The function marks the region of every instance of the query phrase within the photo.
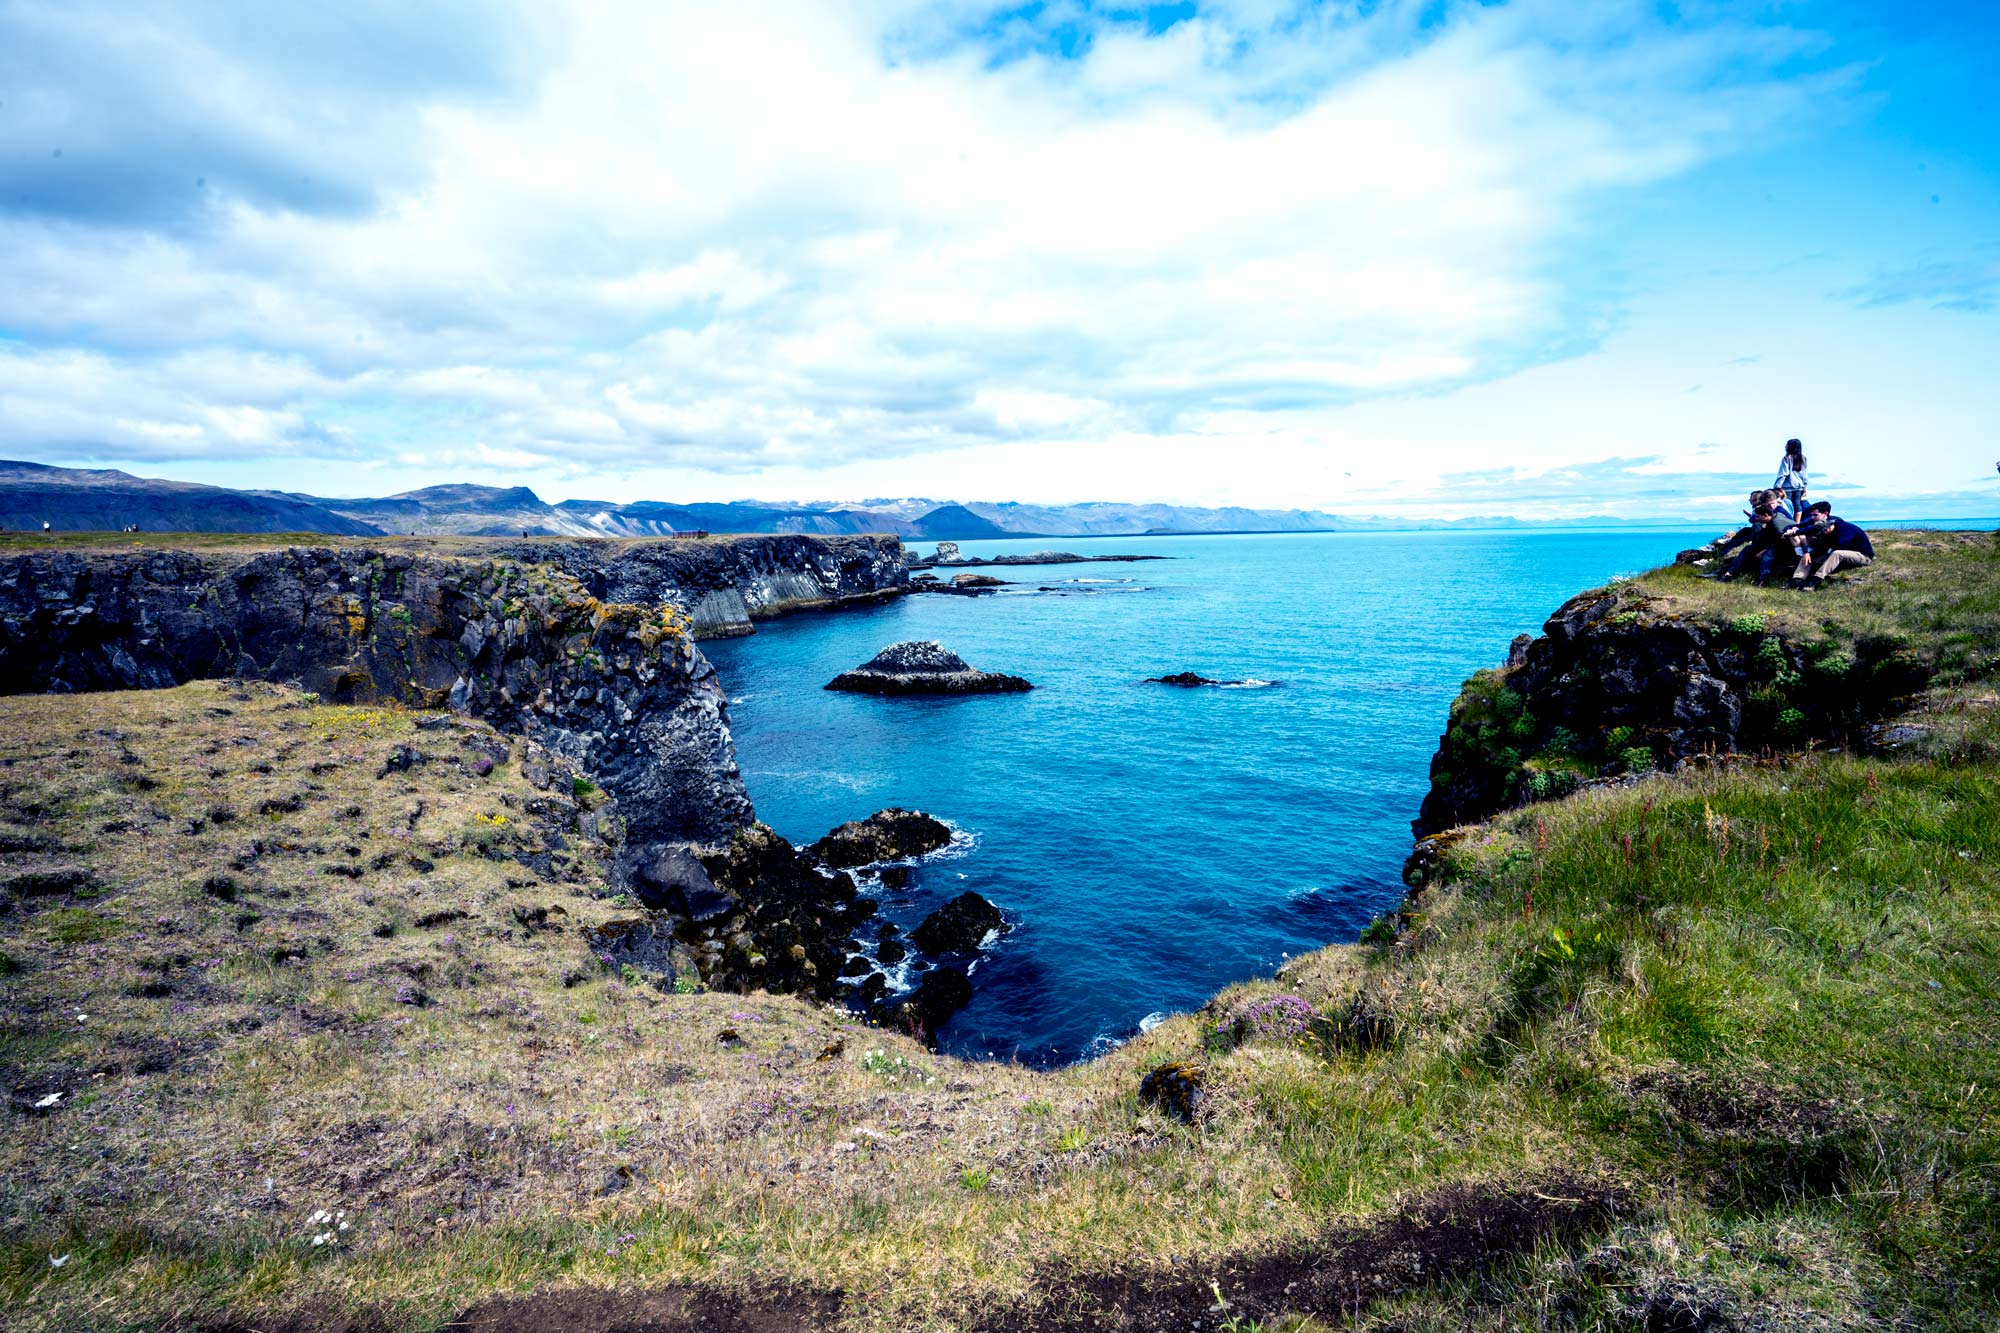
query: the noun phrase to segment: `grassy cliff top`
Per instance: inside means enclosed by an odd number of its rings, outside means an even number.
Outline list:
[[[1654,610],[1723,625],[1760,620],[1767,631],[1802,640],[1825,636],[1848,645],[1869,635],[1898,638],[1921,652],[1946,674],[1957,677],[2000,661],[2000,532],[1888,530],[1870,534],[1878,559],[1869,567],[1841,572],[1816,592],[1796,592],[1782,585],[1761,589],[1746,580],[1722,583],[1697,577],[1703,570],[1672,564],[1616,586],[1624,596],[1646,599]]]
[[[579,929],[617,913],[592,792],[545,794],[523,781],[521,748],[476,726],[392,711],[333,708],[278,689],[211,682],[158,693],[0,699],[0,1062],[15,1093],[0,1151],[0,1296],[17,1328],[116,1328],[230,1319],[244,1327],[433,1328],[470,1309],[477,1327],[975,1329],[1990,1329],[2000,1320],[2000,697],[1969,668],[1920,701],[1956,745],[1880,759],[1821,753],[1663,776],[1516,811],[1449,839],[1443,878],[1367,944],[1328,947],[1090,1063],[1054,1073],[952,1061],[791,998],[659,993],[605,972]],[[1618,588],[1702,616],[1798,615],[1835,634],[1878,614],[1946,646],[1991,595],[1991,537],[1909,533],[1943,543],[1920,588],[1899,556],[1807,598],[1707,585],[1664,570]],[[1197,1076],[1205,1092],[1187,1125],[1138,1092],[1149,1071],[1168,1091]]]

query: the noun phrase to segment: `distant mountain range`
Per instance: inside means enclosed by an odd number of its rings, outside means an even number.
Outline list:
[[[340,535],[368,535],[381,530],[365,521],[345,516],[307,498],[245,492],[198,484],[135,477],[121,471],[68,469],[25,462],[0,461],[0,526],[8,530],[38,530],[45,522],[54,530],[116,531],[135,523],[150,531],[235,532],[319,532]]]
[[[698,530],[738,533],[891,533],[908,539],[951,540],[1019,536],[1104,536],[1158,533],[1324,531],[1350,526],[1323,512],[1106,503],[1061,505],[886,499],[849,503],[732,502],[691,503],[570,500],[549,504],[527,487],[440,485],[380,498],[338,498],[277,491],[248,491],[133,476],[122,471],[69,469],[33,463],[0,461],[0,526],[10,530],[116,531],[135,524],[147,531],[240,532],[308,531],[339,535],[424,534],[648,537]]]

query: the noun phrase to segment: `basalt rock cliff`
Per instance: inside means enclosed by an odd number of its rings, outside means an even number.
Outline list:
[[[696,639],[752,634],[754,620],[799,610],[822,609],[881,601],[909,591],[909,571],[900,542],[892,536],[774,536],[646,541],[579,540],[502,542],[495,551],[506,557],[555,565],[605,602],[672,605],[687,616]]]
[[[722,688],[694,640],[687,604],[708,593],[669,585],[677,564],[654,554],[586,561],[587,551],[563,550],[564,561],[528,564],[508,551],[472,559],[354,546],[236,551],[28,552],[0,561],[0,693],[158,688],[215,676],[291,681],[336,703],[386,699],[474,715],[535,742],[614,797],[625,830],[619,875],[656,914],[632,927],[673,971],[696,967],[707,984],[833,993],[850,931],[874,906],[857,900],[851,878],[809,866],[756,820],[736,763]],[[827,576],[841,589],[883,575],[870,549],[828,556]],[[770,554],[749,552],[739,566],[695,563],[696,572],[717,575],[758,567]]]
[[[1763,615],[1719,622],[1667,609],[1640,588],[1624,585],[1586,592],[1565,604],[1545,623],[1541,637],[1517,637],[1505,667],[1478,672],[1463,686],[1430,767],[1431,786],[1413,828],[1420,838],[1532,801],[1565,795],[1583,786],[1730,756],[1799,750],[1809,743],[1852,744],[1861,738],[1869,722],[1897,709],[1897,701],[1925,687],[1929,665],[1895,638],[1863,635],[1844,646],[1829,639],[1801,639],[1768,629]]]

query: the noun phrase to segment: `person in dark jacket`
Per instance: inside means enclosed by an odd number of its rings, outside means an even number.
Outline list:
[[[1721,558],[1740,545],[1741,549],[1715,576],[1718,581],[1731,581],[1748,572],[1760,586],[1768,581],[1783,559],[1792,556],[1791,548],[1773,511],[1766,506],[1752,513],[1750,524],[1735,534],[1716,551],[1716,557]]]
[[[1874,550],[1864,529],[1833,515],[1829,510],[1815,509],[1806,526],[1809,546],[1792,579],[1792,587],[1810,591],[1818,588],[1822,581],[1844,568],[1859,568],[1873,564]]]

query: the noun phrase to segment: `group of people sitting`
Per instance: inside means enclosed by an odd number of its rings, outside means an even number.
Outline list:
[[[1800,440],[1787,441],[1786,452],[1772,487],[1752,492],[1745,513],[1749,523],[1714,549],[1713,556],[1725,562],[1711,577],[1725,582],[1748,576],[1761,586],[1770,583],[1790,568],[1789,587],[1809,591],[1817,589],[1822,581],[1843,568],[1867,566],[1873,562],[1874,551],[1865,530],[1834,515],[1829,501],[1806,504],[1807,481],[1806,461]]]

